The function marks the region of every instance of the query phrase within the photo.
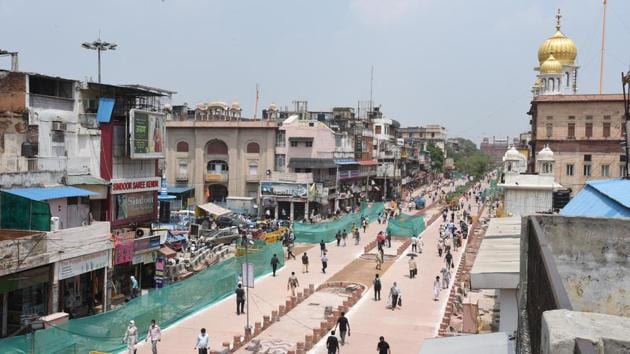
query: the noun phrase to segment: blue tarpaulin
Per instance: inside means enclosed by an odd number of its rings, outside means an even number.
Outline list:
[[[98,193],[70,186],[61,186],[59,187],[51,187],[15,188],[2,190],[4,192],[32,200],[39,201],[62,198],[97,195]]]
[[[109,123],[111,119],[112,114],[115,101],[115,99],[102,97],[99,100],[97,115],[97,121],[101,123]]]

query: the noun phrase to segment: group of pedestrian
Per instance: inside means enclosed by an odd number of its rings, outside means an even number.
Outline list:
[[[129,320],[128,325],[123,338],[121,342],[127,345],[127,350],[128,354],[135,354],[137,350],[138,336],[139,336],[138,329],[136,325],[134,320]],[[152,352],[154,354],[158,353],[157,347],[157,343],[161,341],[161,328],[157,325],[155,320],[151,320],[150,325],[148,329],[146,338],[144,342],[151,342]]]

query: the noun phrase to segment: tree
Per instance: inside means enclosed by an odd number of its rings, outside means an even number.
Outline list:
[[[444,154],[442,150],[434,144],[430,143],[427,146],[427,151],[432,162],[432,167],[433,171],[436,171],[441,172],[443,168],[444,162]]]
[[[453,158],[455,163],[455,169],[471,176],[478,178],[482,176],[494,167],[489,156],[481,152],[473,142],[464,138],[456,138],[455,140],[458,142],[459,148],[457,152],[449,145],[447,149],[449,156]]]

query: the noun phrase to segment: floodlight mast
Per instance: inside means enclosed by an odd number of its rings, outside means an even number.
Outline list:
[[[92,42],[85,42],[80,45],[85,49],[96,50],[98,59],[98,83],[101,83],[101,51],[116,50],[118,44],[103,41],[99,38]]]

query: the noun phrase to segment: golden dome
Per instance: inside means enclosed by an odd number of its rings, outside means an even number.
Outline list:
[[[553,73],[561,73],[562,71],[562,64],[555,58],[554,54],[550,54],[550,56],[544,61],[540,67],[540,73],[548,74]]]
[[[560,31],[560,11],[559,8],[556,16],[557,20],[556,29],[556,33],[541,44],[538,50],[538,59],[540,64],[542,65],[552,53],[557,60],[563,65],[574,65],[575,59],[577,55],[577,48],[574,42]]]

